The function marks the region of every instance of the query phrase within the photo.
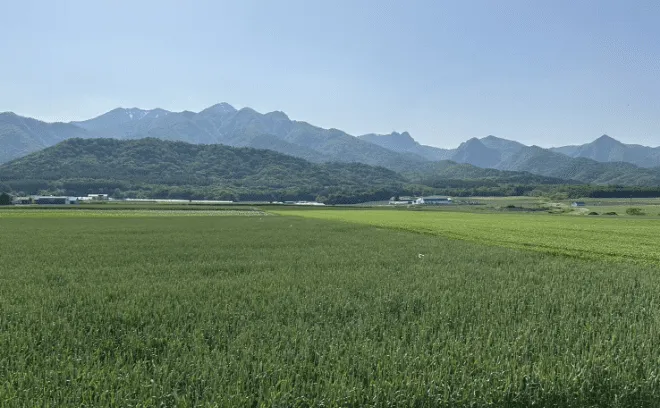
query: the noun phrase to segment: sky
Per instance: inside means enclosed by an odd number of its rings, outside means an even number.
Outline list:
[[[590,142],[605,133],[626,143],[660,146],[660,3],[656,0],[564,0],[542,1],[516,0],[332,0],[227,1],[117,0],[0,0],[0,110],[49,121],[83,120],[96,116],[117,107],[198,111],[222,101],[239,108],[248,106],[262,112],[281,110],[292,118],[327,128],[337,128],[354,135],[408,131],[420,143],[441,147],[454,147],[468,138],[492,135],[546,147]]]

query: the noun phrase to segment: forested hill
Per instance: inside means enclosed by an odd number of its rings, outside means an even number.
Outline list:
[[[217,199],[247,201],[318,200],[333,205],[385,200],[396,194],[445,194],[459,196],[549,194],[562,191],[570,194],[620,196],[658,194],[658,189],[633,191],[591,186],[574,186],[576,182],[522,172],[488,169],[447,161],[428,163],[420,170],[402,175],[388,169],[359,163],[315,163],[269,150],[168,141],[152,138],[127,140],[74,138],[0,166],[0,192],[6,191],[15,194],[85,195],[91,193],[108,193],[114,197],[198,199]]]
[[[479,167],[469,164],[444,160],[425,164],[419,171],[405,173],[409,179],[428,186],[437,187],[447,187],[454,186],[459,187],[482,186],[511,185],[572,185],[583,184],[578,181],[538,175],[523,171],[508,171]]]
[[[101,139],[70,139],[54,146],[0,166],[0,181],[14,191],[33,193],[46,190],[54,193],[77,195],[103,191],[120,197],[124,195],[155,197],[237,199],[312,199],[340,194],[344,192],[367,194],[376,190],[384,190],[389,194],[402,188],[406,181],[402,176],[388,169],[356,163],[327,163],[319,164],[268,150],[230,147],[223,145],[204,145],[167,141],[151,138],[132,140]]]

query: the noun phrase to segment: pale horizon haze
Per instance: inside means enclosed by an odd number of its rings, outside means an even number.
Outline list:
[[[337,128],[354,135],[408,131],[420,143],[440,147],[453,147],[470,138],[491,135],[545,147],[587,143],[606,133],[622,142],[660,146],[660,2],[647,0],[628,2],[611,0],[534,2],[519,0],[488,1],[376,0],[190,1],[101,1],[66,0],[58,1],[3,1],[0,8],[3,18],[0,27],[0,110],[48,121],[87,120],[117,107],[199,111],[220,101],[265,112],[280,110],[292,118],[326,128]]]

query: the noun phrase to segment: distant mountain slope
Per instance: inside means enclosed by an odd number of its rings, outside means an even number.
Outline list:
[[[590,143],[582,145],[557,147],[549,150],[567,155],[576,158],[586,158],[602,162],[625,162],[634,164],[641,167],[655,167],[660,166],[660,148],[655,148],[633,144],[624,144],[606,135],[604,135]]]
[[[378,188],[397,188],[407,181],[402,176],[385,168],[356,163],[331,163],[317,164],[271,151],[248,148],[238,148],[221,145],[203,145],[167,141],[151,138],[124,141],[103,138],[90,140],[72,139],[0,166],[0,181],[16,186],[29,185],[68,186],[70,193],[86,193],[90,187],[101,185],[114,185],[126,188],[137,185],[185,186],[213,190],[224,190],[242,192],[263,191],[265,195],[275,191],[297,190],[315,194],[327,190],[368,190]]]
[[[486,169],[493,169],[517,172],[525,172],[556,179],[578,181],[584,183],[607,184],[617,184],[634,186],[651,185],[660,185],[660,168],[640,168],[633,164],[614,160],[617,156],[612,153],[617,147],[626,146],[624,158],[632,161],[631,153],[634,149],[608,137],[602,137],[590,146],[562,148],[564,152],[572,152],[577,155],[579,151],[596,159],[590,159],[579,157],[571,157],[554,149],[546,149],[536,146],[527,146],[517,142],[491,136],[480,139],[473,138],[463,143],[457,148],[443,151],[452,162],[465,163]],[[366,135],[365,140],[373,140],[390,149],[403,149],[421,145],[407,137],[390,137]],[[602,150],[608,151],[607,156]],[[649,159],[649,166],[653,161]]]
[[[74,124],[98,135],[101,137],[107,137],[121,139],[131,138],[134,135],[146,132],[160,119],[164,119],[173,113],[162,109],[144,110],[137,108],[126,109],[122,108],[117,108],[91,120],[79,122],[71,122]]]
[[[237,110],[227,103],[220,103],[197,113],[188,112],[176,113],[161,110],[145,111],[137,109],[117,109],[93,119],[75,123],[87,130],[103,136],[124,139],[155,137],[165,140],[178,140],[193,143],[220,143],[232,146],[245,146],[265,148],[317,162],[324,161],[357,162],[373,165],[378,165],[397,170],[406,170],[412,168],[425,161],[423,157],[410,153],[398,153],[359,139],[337,129],[323,129],[304,122],[292,121],[282,112],[273,112],[262,114],[250,108]]]
[[[423,157],[428,160],[433,161],[445,160],[451,157],[453,151],[419,144],[418,142],[414,140],[408,132],[399,133],[395,132],[388,135],[370,134],[363,135],[358,137],[361,139],[399,153],[411,153]]]
[[[501,163],[507,160],[520,150],[529,147],[520,143],[492,136],[488,136],[480,139],[474,138],[470,139],[453,149],[443,149],[419,144],[406,132],[400,134],[395,132],[389,135],[368,134],[359,137],[362,139],[393,151],[400,152],[414,153],[431,161],[449,160],[459,163],[466,163],[485,168],[499,168]]]
[[[250,147],[267,149],[319,163],[332,161],[361,163],[384,167],[398,172],[407,173],[421,171],[428,163],[446,160],[471,164],[479,167],[513,171],[523,171],[545,176],[599,183],[657,184],[654,168],[660,165],[660,148],[652,148],[636,145],[627,145],[605,136],[585,145],[545,149],[491,136],[470,139],[453,149],[443,149],[421,145],[406,132],[383,135],[370,134],[355,137],[336,129],[323,129],[304,122],[290,120],[286,114],[278,111],[262,114],[250,108],[237,109],[226,103],[220,103],[197,113],[188,111],[172,112],[161,109],[146,110],[135,108],[128,109],[118,108],[92,119],[80,122],[50,124],[8,113],[0,114],[0,163],[52,145],[73,137],[86,138],[111,137],[123,140],[153,137],[163,140],[182,141],[198,144],[221,144],[238,147]],[[621,164],[624,162],[647,168],[646,170]],[[607,164],[598,167],[595,163]]]
[[[584,158],[572,158],[563,154],[550,151],[536,146],[532,146],[521,150],[504,163],[501,163],[501,169],[506,170],[524,171],[540,175],[580,181],[584,183],[605,184],[616,184],[634,186],[655,186],[660,185],[660,167],[652,168],[640,168],[630,163],[618,162],[604,163]]]
[[[445,160],[426,164],[423,170],[417,173],[409,174],[412,179],[419,179],[422,184],[431,185],[438,185],[440,180],[447,181],[463,180],[464,181],[477,180],[485,182],[490,182],[498,184],[532,184],[537,185],[578,184],[578,181],[538,175],[527,172],[517,171],[509,171],[478,167],[467,163],[459,163]]]
[[[518,142],[496,137],[491,135],[480,139],[479,139],[482,144],[488,148],[497,151],[501,162],[507,160],[517,153],[523,149],[527,148],[528,146]]]
[[[501,154],[498,150],[490,148],[483,144],[482,141],[476,138],[472,138],[465,142],[461,143],[451,156],[451,160],[461,163],[468,163],[479,167],[492,168],[496,168],[501,160]]]
[[[90,133],[72,124],[60,123],[46,123],[33,119],[20,116],[10,112],[0,113],[0,163],[1,163],[26,155],[70,138],[84,138],[93,137]]]
[[[137,108],[126,109],[118,108],[93,119],[65,124],[51,124],[7,113],[0,116],[0,163],[16,158],[74,137],[87,138],[111,137],[123,140],[153,137],[164,140],[179,141],[200,144],[224,144],[229,146],[263,148],[317,162],[335,161],[342,162],[354,162],[385,167],[399,171],[408,171],[427,161],[424,157],[408,152],[395,152],[357,138],[337,129],[323,129],[304,122],[292,121],[282,112],[273,112],[262,114],[250,108],[237,109],[226,103],[220,103],[197,113],[188,111],[172,112],[161,109],[145,110]]]

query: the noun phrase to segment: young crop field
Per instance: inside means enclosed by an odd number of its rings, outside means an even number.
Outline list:
[[[0,406],[231,407],[388,407],[655,407],[660,399],[660,269],[629,244],[628,258],[617,253],[597,260],[506,247],[517,242],[564,238],[583,251],[624,242],[610,236],[617,232],[629,239],[647,240],[659,224],[649,221],[601,222],[573,217],[497,214],[491,223],[479,214],[358,210],[281,211],[291,216],[127,216],[101,217],[94,213],[59,212],[57,217],[34,211],[30,216],[0,217],[0,383]]]
[[[283,215],[347,222],[399,229],[481,243],[489,245],[531,250],[591,259],[604,259],[638,263],[660,264],[660,247],[657,240],[660,235],[660,218],[642,217],[629,217],[621,219],[613,216],[567,216],[543,214],[501,213],[472,213],[452,211],[332,210],[307,210],[283,209],[274,212]]]
[[[226,209],[207,209],[203,208],[177,209],[164,208],[150,208],[121,209],[107,208],[102,209],[88,208],[34,208],[0,209],[0,219],[5,218],[96,218],[118,218],[135,217],[139,218],[148,217],[152,217],[195,216],[264,216],[269,214],[260,210],[246,208]]]

